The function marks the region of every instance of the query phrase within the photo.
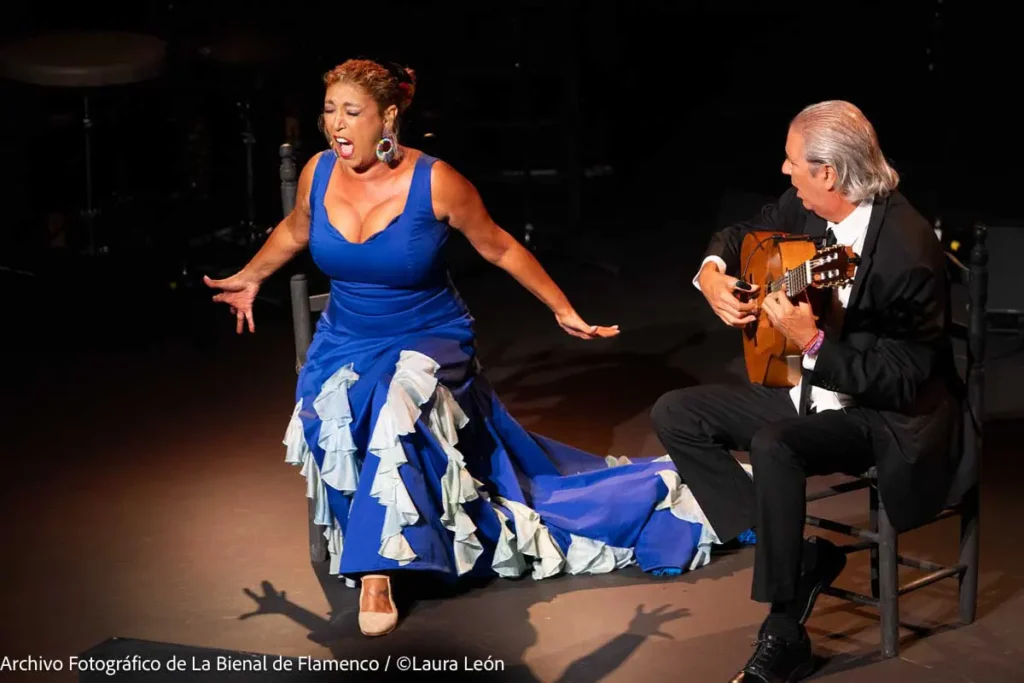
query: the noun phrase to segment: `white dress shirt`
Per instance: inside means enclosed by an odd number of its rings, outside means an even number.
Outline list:
[[[851,246],[854,252],[859,256],[862,250],[872,212],[873,198],[868,198],[860,203],[851,214],[839,223],[828,222],[827,227],[833,230],[837,244]],[[818,411],[841,409],[852,404],[852,398],[846,395],[812,386],[810,396],[810,410]],[[832,291],[841,306],[831,306],[831,314],[825,323],[826,329],[838,330],[841,326],[843,313],[848,305],[852,285],[847,285]],[[719,256],[707,256],[699,268],[710,262],[715,263],[720,272],[725,273],[727,266]],[[798,411],[801,392],[802,381],[790,390],[791,399]],[[804,356],[802,362],[806,369],[813,370],[816,358]],[[698,276],[700,269],[692,282],[699,291]]]

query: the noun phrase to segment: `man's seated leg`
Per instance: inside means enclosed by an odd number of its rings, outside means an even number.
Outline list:
[[[736,386],[716,385],[690,387],[666,393],[656,402],[651,414],[655,431],[674,463],[683,480],[689,487],[722,543],[732,539],[754,526],[756,511],[755,490],[750,478],[729,450],[747,451],[757,431],[769,423],[796,417],[797,413],[785,389],[767,389],[758,384]]]
[[[806,508],[806,476],[841,472],[855,474],[867,469],[873,462],[871,433],[864,413],[856,408],[848,411],[829,411],[767,425],[753,437],[750,449],[756,495],[758,542],[756,547],[752,599],[771,604],[770,612],[761,628],[757,649],[738,679],[747,683],[763,681],[794,680],[809,673],[813,667],[810,643],[804,625],[820,592],[837,578],[846,563],[845,553],[824,538],[803,539]]]

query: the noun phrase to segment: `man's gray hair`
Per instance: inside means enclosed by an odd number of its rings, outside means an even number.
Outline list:
[[[806,160],[813,177],[824,164],[833,167],[837,175],[836,189],[850,202],[857,203],[874,196],[885,197],[897,188],[900,177],[884,158],[874,128],[858,107],[848,102],[834,100],[811,105],[802,110],[791,122],[791,127],[803,137]]]

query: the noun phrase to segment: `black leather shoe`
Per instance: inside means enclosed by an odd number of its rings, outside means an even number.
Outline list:
[[[764,633],[763,628],[756,645],[755,652],[744,668],[732,679],[730,683],[793,683],[802,679],[811,674],[815,668],[809,638],[801,627],[799,640],[787,640]]]
[[[801,575],[796,599],[800,609],[799,623],[804,624],[809,617],[816,601],[822,590],[832,584],[838,577],[846,566],[846,554],[836,545],[821,537],[810,537],[805,543],[804,552],[809,554],[807,570]]]

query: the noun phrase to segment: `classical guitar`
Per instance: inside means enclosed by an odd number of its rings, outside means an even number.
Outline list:
[[[757,292],[746,296],[747,301],[756,301],[759,310],[766,296],[785,287],[787,296],[793,301],[808,301],[817,318],[821,316],[829,290],[847,285],[852,281],[859,260],[851,247],[836,245],[819,248],[812,237],[769,231],[756,231],[747,234],[742,242],[740,279],[759,286]],[[793,387],[801,380],[801,349],[772,326],[767,316],[757,315],[758,319],[743,328],[744,354],[749,381],[771,387]]]

